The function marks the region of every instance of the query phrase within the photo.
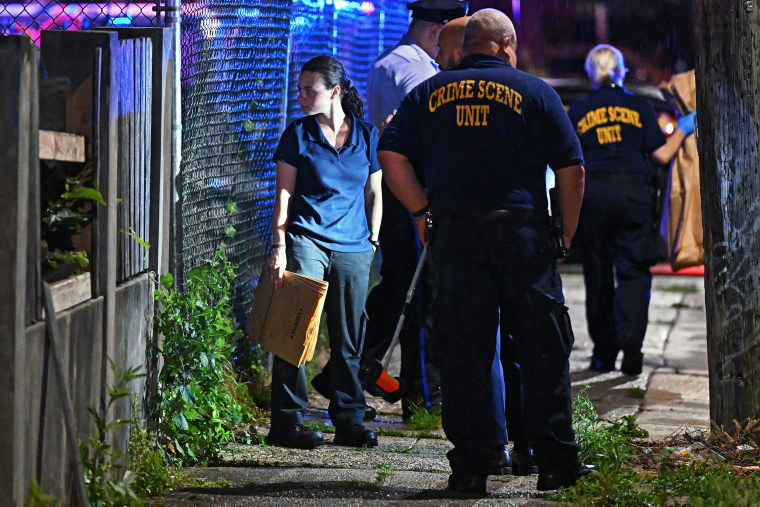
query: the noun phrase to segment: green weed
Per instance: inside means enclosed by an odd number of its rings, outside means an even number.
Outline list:
[[[312,420],[305,420],[304,425],[316,431],[320,431],[324,433],[335,433],[335,429],[334,426],[324,423],[320,421]]]
[[[231,361],[232,345],[242,331],[235,328],[232,307],[232,284],[235,267],[228,262],[226,247],[222,244],[208,263],[189,272],[185,290],[181,291],[173,287],[172,275],[162,275],[156,291],[156,298],[162,308],[157,313],[158,330],[164,337],[161,352],[165,363],[159,375],[159,394],[153,400],[153,413],[168,450],[185,464],[205,463],[216,458],[223,445],[234,438],[233,428],[251,420],[251,409],[242,399],[251,399],[245,395],[246,387],[235,380]]]
[[[662,289],[665,292],[689,293],[694,293],[698,292],[698,288],[694,285],[673,285]]]
[[[429,431],[436,430],[441,428],[441,416],[440,411],[432,411],[423,406],[417,406],[412,409],[412,415],[404,421],[411,429],[422,431]]]
[[[389,449],[389,452],[404,454],[410,453],[414,448],[413,446],[400,446],[402,447],[398,447]]]
[[[583,389],[573,404],[573,422],[581,449],[582,462],[596,464],[598,468],[589,476],[580,480],[572,487],[550,495],[549,499],[580,505],[598,506],[617,505],[637,505],[746,506],[755,505],[760,494],[760,476],[741,477],[733,473],[730,464],[715,454],[708,458],[697,457],[687,462],[681,453],[674,453],[675,448],[663,448],[654,456],[652,449],[641,444],[641,439],[647,437],[646,432],[636,425],[633,415],[611,422],[599,420]],[[646,472],[642,474],[641,463],[649,463],[654,465],[645,468]]]
[[[644,389],[637,387],[632,387],[627,389],[627,393],[630,397],[638,399],[644,399],[646,392]]]
[[[394,475],[395,471],[392,466],[384,463],[377,463],[373,465],[373,468],[376,472],[376,484],[380,485],[388,478]]]
[[[133,472],[135,476],[131,486],[137,494],[144,498],[159,495],[178,488],[188,480],[182,469],[181,463],[169,456],[160,445],[155,434],[142,425],[135,425],[130,438],[128,450],[129,461],[128,466],[129,470]],[[133,401],[133,413],[136,413],[136,402]]]
[[[109,443],[111,432],[126,426],[138,426],[134,410],[131,419],[123,419],[109,420],[109,415],[116,402],[130,396],[131,392],[127,386],[131,381],[144,376],[137,367],[122,371],[118,369],[110,358],[108,358],[114,378],[114,383],[107,388],[106,406],[102,414],[91,407],[87,407],[96,426],[97,433],[79,441],[79,449],[83,467],[86,492],[90,504],[94,506],[109,506],[113,505],[130,506],[139,506],[144,504],[127,482],[120,478],[128,459]]]
[[[59,507],[60,504],[55,496],[46,494],[42,489],[42,488],[37,481],[33,479],[30,483],[28,489],[27,507]]]

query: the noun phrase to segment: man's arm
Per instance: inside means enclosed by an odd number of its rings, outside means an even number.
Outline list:
[[[427,198],[415,175],[412,164],[406,156],[392,151],[382,150],[378,152],[378,159],[383,172],[383,178],[391,191],[411,213],[416,213],[428,206]],[[420,241],[424,244],[426,240],[425,233],[426,219],[424,215],[414,218],[416,228]]]
[[[585,180],[585,168],[581,165],[575,165],[566,167],[555,171],[555,185],[557,188],[560,211],[563,218],[565,242],[566,246],[569,248],[573,237],[576,231],[584,192]]]

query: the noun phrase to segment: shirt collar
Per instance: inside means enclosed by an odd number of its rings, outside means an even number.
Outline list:
[[[304,123],[304,140],[315,142],[326,142],[319,124],[316,118],[316,115],[312,115],[307,117]],[[346,117],[350,119],[350,129],[346,141],[342,146],[349,146],[356,145],[358,142],[357,118],[350,112],[346,112]]]
[[[477,68],[502,67],[511,67],[509,64],[500,58],[494,55],[477,53],[465,56],[458,66],[454,69]]]

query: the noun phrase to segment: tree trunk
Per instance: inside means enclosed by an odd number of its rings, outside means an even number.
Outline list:
[[[695,0],[695,20],[698,139],[705,254],[705,287],[711,419],[719,426],[732,431],[734,419],[742,423],[749,418],[760,418],[760,173],[760,14],[758,1],[732,0]]]

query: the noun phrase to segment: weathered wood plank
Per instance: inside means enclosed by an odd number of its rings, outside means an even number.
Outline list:
[[[144,204],[150,206],[150,220],[145,225],[147,231],[140,232],[141,238],[152,244],[148,252],[149,260],[148,269],[162,273],[169,273],[169,233],[171,206],[171,192],[173,181],[171,158],[171,118],[173,98],[173,42],[171,30],[164,28],[138,28],[132,27],[116,28],[108,27],[102,29],[117,32],[120,39],[147,38],[151,39],[150,50],[150,77],[144,80],[151,83],[150,96],[145,99],[149,104],[146,119],[147,126],[145,132],[150,134],[144,138],[151,140],[148,148],[150,160],[148,177],[149,185],[147,193],[150,199]]]
[[[5,191],[0,210],[0,275],[3,281],[0,285],[0,351],[0,390],[3,394],[0,398],[0,453],[5,458],[0,461],[0,502],[9,505],[24,505],[29,478],[27,462],[31,455],[28,448],[27,429],[23,426],[22,405],[28,402],[28,385],[24,380],[26,357],[24,334],[27,317],[27,276],[34,273],[26,267],[30,243],[40,244],[29,240],[27,228],[29,224],[29,208],[37,203],[30,203],[30,174],[38,171],[37,121],[36,110],[37,51],[28,37],[18,36],[0,37],[0,59],[3,63],[3,69],[0,73],[0,145],[0,173]]]
[[[45,67],[48,79],[61,79],[69,83],[69,93],[91,77],[93,84],[93,112],[90,132],[76,132],[84,135],[93,146],[94,186],[100,191],[107,205],[96,207],[93,229],[93,256],[91,266],[93,297],[104,296],[102,319],[103,354],[101,358],[101,386],[110,383],[110,375],[106,367],[106,358],[114,349],[115,312],[115,292],[117,276],[117,239],[118,229],[117,214],[118,182],[117,178],[118,156],[118,70],[119,48],[117,34],[105,31],[82,31],[46,30],[41,33],[42,62]]]

